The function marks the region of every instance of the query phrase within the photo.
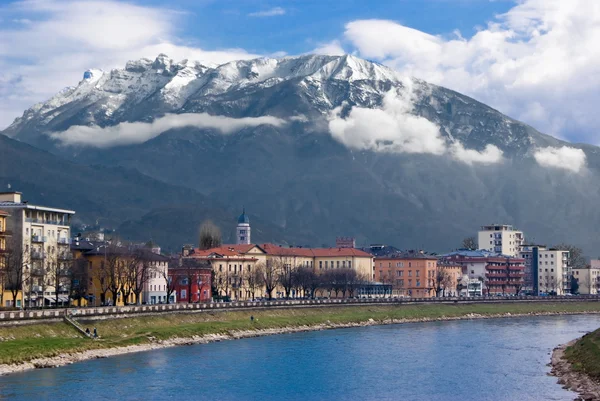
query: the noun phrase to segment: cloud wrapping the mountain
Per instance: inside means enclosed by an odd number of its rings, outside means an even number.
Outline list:
[[[42,1],[24,0],[0,6],[0,18],[27,19],[32,23],[24,24],[0,24],[0,109],[0,131],[33,104],[49,98],[65,87],[80,81],[84,71],[92,67],[108,71],[116,67],[120,67],[130,60],[144,57],[153,59],[161,52],[179,60],[186,59],[201,60],[206,64],[219,64],[233,60],[254,58],[259,56],[240,49],[227,49],[206,51],[178,38],[177,33],[183,19],[188,16],[183,12],[159,7],[150,7],[108,0],[85,1],[47,0]]]
[[[586,167],[586,154],[582,149],[578,149],[566,146],[559,147],[552,147],[540,148],[535,151],[534,157],[538,164],[544,167],[548,167],[566,170],[577,173]]]
[[[414,76],[465,93],[515,118],[525,121],[543,132],[578,141],[587,140],[597,144],[596,130],[600,123],[600,114],[595,112],[595,106],[600,100],[600,52],[596,51],[600,30],[600,2],[587,0],[521,0],[506,13],[499,15],[470,37],[464,37],[458,32],[445,36],[435,36],[389,20],[355,20],[346,24],[344,34],[347,47],[362,57],[378,60],[408,76]]]
[[[425,118],[414,114],[413,92],[409,79],[405,83],[405,89],[399,92],[393,90],[388,92],[384,97],[381,108],[374,109],[358,107],[353,107],[346,117],[342,116],[342,107],[337,108],[329,115],[329,130],[334,139],[352,149],[367,150],[378,152],[401,153],[415,153],[439,155],[448,154],[455,159],[469,165],[478,164],[492,164],[501,162],[503,153],[500,149],[493,145],[488,145],[482,152],[472,149],[465,149],[461,143],[455,143],[448,147],[445,140],[440,136],[440,128],[434,123]]]
[[[287,121],[271,116],[236,118],[210,115],[206,113],[189,113],[185,114],[168,114],[149,123],[139,122],[127,122],[108,127],[88,126],[72,126],[65,131],[51,134],[51,137],[59,141],[64,145],[89,146],[101,148],[106,148],[116,146],[142,143],[159,135],[167,130],[187,127],[208,128],[219,130],[223,134],[229,134],[247,127],[255,127],[261,125],[271,125],[277,127],[283,126]]]
[[[450,147],[449,151],[452,157],[469,165],[478,164],[493,164],[500,163],[503,159],[503,152],[495,145],[488,144],[483,151],[479,151],[472,149],[466,149],[461,143],[457,142]]]
[[[358,107],[353,107],[346,119],[341,116],[341,106],[332,112],[329,122],[329,130],[334,138],[348,147],[356,149],[365,149],[382,152],[403,153],[426,153],[439,155],[445,152],[445,142],[439,135],[439,127],[425,118],[411,114],[413,106],[409,96],[405,92],[398,94],[391,90],[386,95],[381,109],[373,109]]]

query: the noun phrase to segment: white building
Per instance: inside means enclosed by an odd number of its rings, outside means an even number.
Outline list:
[[[13,247],[19,246],[23,250],[24,260],[22,295],[25,305],[32,306],[52,305],[56,302],[55,291],[59,291],[59,303],[65,303],[69,301],[68,285],[70,278],[67,273],[72,257],[70,246],[70,220],[75,211],[33,205],[23,201],[20,192],[2,192],[0,196],[0,210],[10,213],[7,225],[12,232],[11,243]],[[56,283],[60,283],[57,290]]]
[[[595,295],[600,294],[600,260],[591,260],[591,265],[584,268],[573,269],[573,276],[577,279],[579,286],[579,293],[586,295]]]
[[[519,250],[524,241],[524,233],[515,229],[510,225],[503,225],[493,224],[495,225],[482,226],[480,231],[478,233],[478,249],[481,249],[500,254],[517,257],[519,256]]]
[[[570,293],[572,270],[568,263],[569,255],[568,251],[550,248],[546,249],[542,247],[538,247],[536,252],[534,248],[532,263],[532,267],[538,266],[534,271],[534,289],[537,288],[537,295],[542,293],[549,294],[564,295]]]
[[[157,253],[154,248],[151,252],[147,252],[144,256],[144,263],[148,263],[148,279],[144,284],[143,292],[142,296],[143,300],[146,304],[152,304],[167,303],[167,292],[168,266],[169,258],[160,254],[160,247]]]
[[[479,297],[483,295],[483,282],[479,279],[469,278],[469,276],[465,274],[461,280],[462,288],[459,295],[462,297]]]
[[[247,245],[251,244],[251,231],[250,222],[248,217],[245,213],[245,208],[240,216],[239,215],[236,231],[236,245]]]

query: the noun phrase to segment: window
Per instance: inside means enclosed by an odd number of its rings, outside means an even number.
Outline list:
[[[327,269],[328,265],[328,261],[325,261],[325,269]]]
[[[417,280],[416,282],[416,286],[419,287],[420,285],[420,280]]]
[[[187,293],[185,289],[184,289],[182,290],[181,291],[181,298],[184,299],[187,297]]]
[[[412,276],[412,272],[410,269],[408,272],[408,276],[411,277]]]
[[[342,261],[342,267],[345,268],[346,266],[346,261]]]
[[[350,261],[348,261],[348,267],[351,268],[352,266],[352,262]]]
[[[407,267],[411,267],[411,262],[409,262],[409,266]]]
[[[340,263],[338,260],[336,266],[338,268],[340,268]]]
[[[420,273],[420,272],[418,269],[416,272],[416,277],[419,277]]]
[[[319,261],[319,267],[321,270],[323,266],[322,265],[322,261]],[[381,266],[381,263],[380,264]]]

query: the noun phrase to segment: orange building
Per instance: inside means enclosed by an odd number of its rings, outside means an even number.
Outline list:
[[[375,281],[392,285],[392,295],[397,296],[407,296],[419,298],[426,298],[435,296],[437,264],[437,258],[422,251],[396,252],[385,256],[376,257],[374,260],[374,275]]]

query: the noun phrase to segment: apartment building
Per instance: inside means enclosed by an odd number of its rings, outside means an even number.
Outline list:
[[[521,245],[519,254],[525,261],[525,288],[526,292],[536,295],[545,294],[551,294],[562,295],[570,293],[571,284],[572,270],[569,264],[569,251],[552,248],[548,248],[544,245]]]
[[[19,247],[23,253],[23,267],[19,269],[23,281],[18,283],[21,292],[17,300],[11,300],[16,306],[21,299],[25,306],[33,306],[54,305],[57,299],[56,292],[58,292],[58,299],[61,304],[67,303],[69,299],[67,270],[72,258],[70,250],[70,227],[71,217],[76,213],[71,210],[32,205],[22,200],[21,192],[1,192],[0,197],[0,210],[10,214],[7,220],[7,226],[12,234],[11,246]]]
[[[15,306],[15,302],[13,302],[11,292],[6,290],[7,280],[6,270],[5,272],[7,252],[7,243],[6,239],[9,234],[7,227],[7,218],[9,214],[3,211],[0,211],[0,306],[4,306],[8,307]],[[20,299],[18,302],[20,307]]]
[[[518,257],[520,248],[524,241],[524,233],[515,229],[511,225],[507,225],[491,224],[493,225],[482,226],[480,231],[478,233],[478,248],[482,250],[486,250],[494,253],[516,257]]]
[[[573,277],[576,279],[579,286],[578,290],[580,294],[587,295],[595,295],[600,294],[600,260],[594,259],[596,260],[591,260],[590,265],[582,268],[573,269]]]
[[[481,290],[484,295],[496,295],[517,294],[521,292],[524,284],[525,259],[482,250],[473,251],[471,250],[460,250],[444,255],[440,256],[440,263],[461,265],[463,269],[463,274],[467,275],[469,281],[476,279],[483,283]]]
[[[421,298],[436,297],[436,285],[437,257],[421,251],[408,251],[390,254],[380,257],[374,258],[374,277],[376,282],[392,285],[392,296],[407,296]]]

